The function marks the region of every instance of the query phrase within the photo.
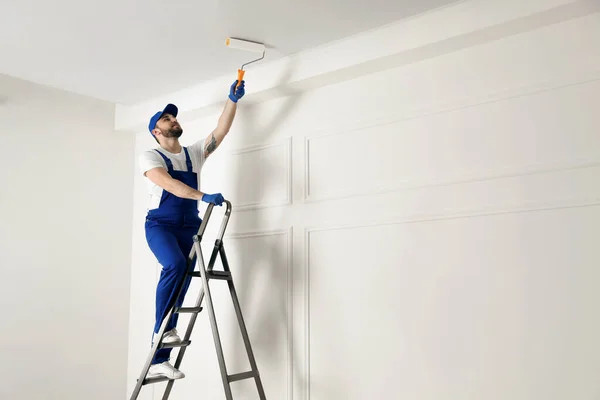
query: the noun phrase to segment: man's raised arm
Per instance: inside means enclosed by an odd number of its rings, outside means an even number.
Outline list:
[[[219,118],[217,126],[208,136],[205,140],[204,153],[205,159],[216,150],[222,142],[225,137],[228,133],[232,125],[236,113],[237,105],[237,101],[243,97],[245,93],[245,83],[243,80],[238,88],[237,86],[238,81],[236,80],[231,86],[229,95],[223,111]]]

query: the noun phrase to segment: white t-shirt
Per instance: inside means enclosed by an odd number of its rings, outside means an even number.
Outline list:
[[[171,153],[159,146],[154,149],[145,151],[141,153],[138,160],[142,175],[152,168],[161,167],[168,169],[165,161],[161,155],[157,153],[156,149],[169,158],[175,171],[187,171],[186,156],[185,152],[182,147],[181,152],[177,154]],[[200,182],[201,178],[201,169],[205,161],[204,152],[204,145],[205,139],[202,139],[197,142],[189,146],[185,146],[188,150],[192,164],[192,169],[197,175],[198,189],[201,188]],[[148,178],[144,176],[146,181],[150,197],[148,210],[158,208],[163,191],[161,187],[155,184]]]

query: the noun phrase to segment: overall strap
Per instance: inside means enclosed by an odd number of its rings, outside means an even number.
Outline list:
[[[191,160],[190,156],[186,147],[184,147],[184,149],[186,156],[186,163],[188,172],[193,172],[193,169]]]
[[[164,154],[159,151],[155,149],[155,151],[161,155],[165,162],[166,162],[168,171],[171,172],[173,171],[173,165],[170,159],[164,155]]]

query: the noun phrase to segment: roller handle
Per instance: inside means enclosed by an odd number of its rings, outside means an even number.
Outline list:
[[[244,77],[245,71],[241,69],[238,69],[238,79],[237,77],[238,82],[236,86],[236,88],[240,86],[242,81]]]

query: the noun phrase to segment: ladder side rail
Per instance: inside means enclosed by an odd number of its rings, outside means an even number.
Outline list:
[[[185,341],[190,339],[198,314],[199,313],[194,313],[190,318],[184,338],[181,340]],[[179,369],[183,360],[187,347],[182,347],[178,353],[174,366],[177,369]],[[174,384],[176,380],[169,380],[165,388],[162,399],[167,400]],[[218,254],[218,249],[215,247],[212,252],[208,267],[209,270],[212,270],[217,258]],[[205,295],[204,286],[201,286],[200,290],[194,307],[198,307],[201,305]],[[199,236],[197,240],[200,240]],[[200,252],[197,254],[201,254]]]
[[[206,271],[212,271],[217,258],[219,255],[219,244],[223,238],[226,227],[231,214],[232,206],[231,201],[225,200],[226,210],[221,225],[216,242],[211,255],[207,269],[204,268],[204,261],[200,244],[204,232],[206,228],[206,224],[199,229],[199,234],[194,237],[194,245],[190,255],[189,261],[193,260],[193,254],[197,255],[195,265],[199,265],[199,270],[202,280],[202,285],[195,306],[197,307],[201,305],[208,289],[209,291],[208,282],[206,275]],[[209,318],[212,311],[214,325],[211,320],[211,329],[213,329],[213,338],[215,338],[216,320],[214,316],[214,309],[212,305],[212,299],[209,292],[207,297],[207,301],[209,310]],[[190,320],[183,340],[189,340],[195,324],[197,314],[193,314]],[[174,366],[178,370],[188,347],[182,347],[178,353]],[[217,348],[217,355],[221,364],[222,379],[227,380],[227,374],[225,369],[224,359],[221,360],[222,356],[222,349]],[[165,388],[162,399],[167,400],[172,390],[175,380],[169,380]],[[207,215],[210,215],[214,207],[213,204],[209,204],[209,208],[207,208]],[[219,334],[217,329],[215,340],[219,340],[219,347],[220,343]],[[190,268],[189,273],[193,272],[196,268]]]
[[[246,325],[242,313],[240,304],[232,277],[232,279],[228,280],[228,285],[237,318],[238,323],[242,336],[247,354],[253,374],[259,395],[261,400],[266,400],[266,398],[255,357],[252,349],[250,340]],[[229,263],[224,248],[223,243],[220,244],[219,251],[223,265],[225,270],[230,271]]]
[[[130,400],[134,400],[138,397],[151,364],[153,358],[154,358],[159,347],[162,343],[162,339],[167,323],[172,317],[176,300],[179,296],[183,288],[185,281],[188,277],[184,274],[177,286],[177,295],[172,298],[168,306],[168,310],[167,314],[161,323],[161,327],[156,335],[158,338],[151,347],[151,350],[143,366],[140,374],[131,395]],[[201,240],[211,215],[214,205],[209,203],[205,213],[204,217],[198,230],[197,235]],[[189,254],[187,261],[187,268],[189,272],[191,266],[193,266],[192,260],[194,259],[196,248],[193,246]]]
[[[233,400],[232,394],[228,379],[226,364],[224,358],[222,345],[218,328],[210,289],[206,272],[203,262],[199,257],[198,260],[203,287],[205,288],[205,298],[207,305],[212,333],[217,355],[223,385],[226,397],[227,400]],[[193,243],[198,248],[200,247],[198,240]]]

